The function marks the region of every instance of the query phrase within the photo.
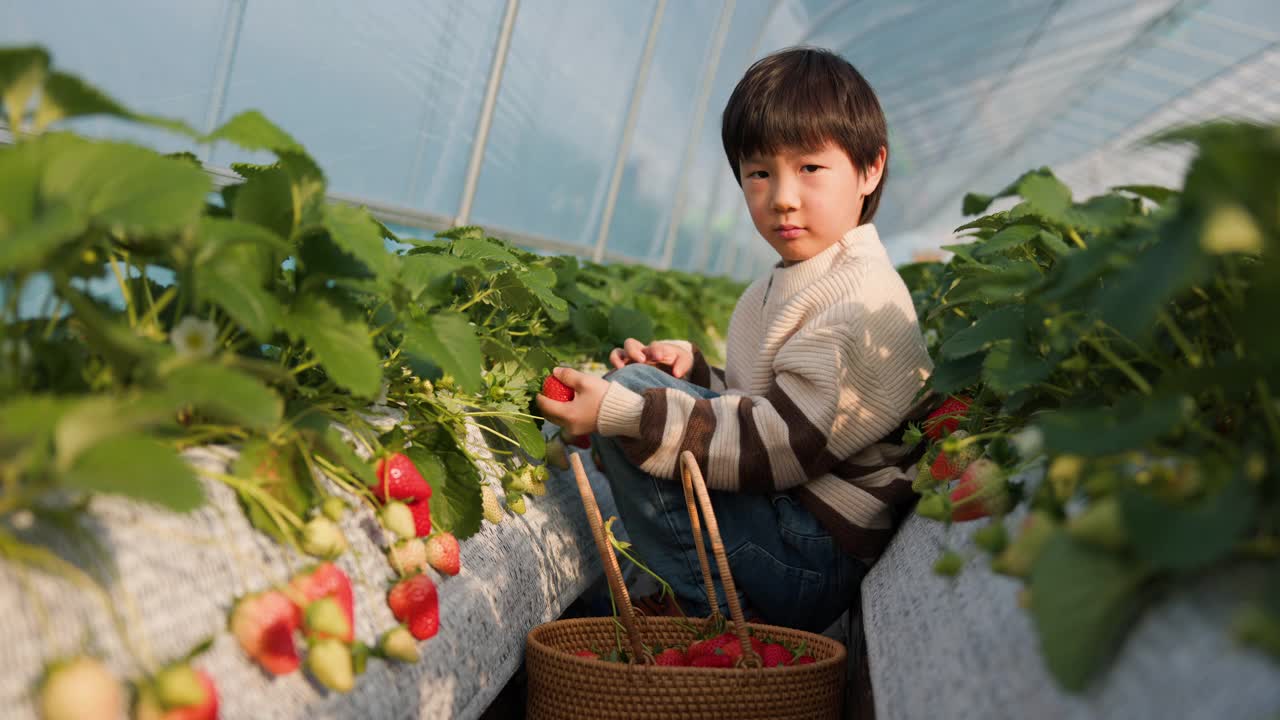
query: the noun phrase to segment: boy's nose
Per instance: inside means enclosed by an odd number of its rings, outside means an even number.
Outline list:
[[[789,185],[781,184],[775,189],[772,200],[772,207],[775,212],[780,213],[784,213],[795,210],[798,205],[798,197],[792,188]]]

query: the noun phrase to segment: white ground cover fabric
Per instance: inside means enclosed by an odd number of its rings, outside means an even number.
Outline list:
[[[559,475],[549,480],[547,496],[528,498],[525,516],[508,515],[499,526],[485,522],[480,532],[461,543],[462,572],[451,579],[434,574],[439,592],[441,623],[439,635],[419,645],[423,660],[416,664],[389,664],[373,658],[349,695],[325,690],[301,671],[278,678],[252,664],[226,628],[229,611],[236,597],[286,582],[294,571],[314,561],[282,546],[250,526],[231,488],[204,477],[208,503],[190,514],[178,514],[118,498],[97,497],[79,523],[106,549],[107,560],[67,544],[59,532],[17,531],[24,539],[39,539],[67,559],[101,577],[110,564],[115,581],[109,585],[113,604],[123,612],[136,643],[159,664],[181,656],[203,638],[214,637],[214,646],[194,663],[214,676],[219,687],[222,719],[358,718],[372,720],[478,718],[521,664],[526,633],[536,625],[554,619],[602,573],[572,476]],[[122,644],[100,599],[62,579],[0,561],[0,716],[6,720],[34,720],[33,691],[46,661],[86,650],[104,660],[118,677],[136,677],[141,670]],[[353,582],[357,639],[372,645],[395,621],[385,601],[394,573],[384,558],[382,532],[369,509],[363,507],[347,512],[341,525],[352,548],[337,561]],[[187,458],[197,467],[224,472],[236,454],[231,448],[211,447],[188,451]],[[472,427],[472,451],[485,452],[480,432]],[[502,494],[496,476],[485,478]]]
[[[986,520],[954,525],[949,536],[942,523],[912,515],[862,585],[863,618],[877,720],[901,720],[936,717],[958,720],[1120,718],[1272,718],[1280,711],[1280,664],[1232,640],[1228,622],[1243,600],[1240,573],[1219,572],[1159,602],[1142,614],[1112,665],[1101,673],[1085,693],[1073,696],[1060,690],[1044,665],[1030,614],[1017,605],[1018,582],[990,571],[984,555],[968,562],[958,579],[936,576],[931,569],[943,547],[972,548],[971,536]],[[1017,528],[1024,514],[1021,510],[1007,521],[1010,528]]]

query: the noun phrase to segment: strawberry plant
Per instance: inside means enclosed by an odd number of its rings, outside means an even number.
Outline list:
[[[1049,669],[1066,689],[1081,690],[1104,665],[1146,603],[1199,574],[1241,562],[1269,562],[1275,575],[1280,544],[1280,347],[1268,316],[1280,297],[1280,131],[1273,127],[1221,122],[1167,132],[1152,142],[1188,144],[1196,151],[1180,190],[1130,185],[1081,202],[1047,169],[1028,172],[994,196],[967,195],[965,213],[984,213],[996,197],[1013,199],[1010,209],[989,213],[961,227],[966,242],[950,247],[952,260],[903,267],[936,362],[932,390],[965,399],[944,406],[963,413],[924,428],[939,470],[919,479],[920,512],[950,523],[1004,513],[1017,501],[1030,507],[1029,521],[1019,532],[985,538],[996,570],[1025,578],[1035,625]],[[1263,647],[1280,633],[1280,604],[1260,587],[1257,604],[1242,611],[1239,636]],[[934,483],[951,479],[958,451],[970,462],[955,487]],[[1021,482],[1028,467],[1042,468],[1043,482]]]
[[[397,500],[387,522],[402,541],[436,535],[430,555],[422,543],[391,552],[405,573],[432,560],[447,572],[459,567],[455,543],[545,492],[544,441],[532,399],[551,367],[602,356],[625,338],[691,337],[714,357],[740,286],[730,281],[527,252],[474,227],[455,228],[427,240],[398,236],[362,209],[326,201],[326,174],[300,143],[255,110],[241,113],[207,134],[182,122],[133,112],[77,77],[58,71],[43,48],[0,48],[0,101],[11,143],[0,147],[0,557],[65,577],[107,602],[102,581],[11,529],[18,525],[71,530],[97,494],[121,495],[183,513],[201,506],[205,491],[181,451],[204,445],[228,445],[240,451],[228,472],[201,471],[202,477],[233,489],[252,525],[287,546],[329,561],[348,546],[337,523],[353,503],[372,513]],[[304,664],[294,637],[309,621],[330,629],[313,631],[305,665],[322,683],[345,692],[372,650],[352,640],[350,590],[310,595],[320,581],[315,578],[245,597],[231,612],[230,627],[248,655],[274,673],[289,673]],[[236,180],[217,189],[192,154],[164,155],[134,144],[87,138],[64,129],[67,120],[102,115],[175,133],[197,144],[222,143],[273,157],[267,164],[233,163]],[[330,607],[306,615],[299,599],[333,598],[346,622],[339,633]],[[407,617],[410,633],[429,637],[438,622],[434,612]],[[398,427],[383,433],[369,413],[393,416]],[[123,641],[135,656],[124,621],[107,603]],[[485,476],[504,478],[505,510]],[[467,437],[478,430],[487,441],[483,460]],[[387,656],[410,657],[401,639]],[[88,533],[68,530],[68,542],[80,543]]]

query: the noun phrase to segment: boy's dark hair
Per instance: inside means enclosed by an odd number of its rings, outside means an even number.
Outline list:
[[[888,140],[886,120],[876,95],[864,78],[848,61],[828,50],[806,47],[795,47],[776,52],[754,63],[738,83],[727,102],[722,118],[722,139],[727,158],[737,181],[741,186],[740,165],[743,159],[758,154],[771,154],[787,148],[814,150],[830,140],[845,150],[856,169],[866,172],[874,162],[881,146],[886,150],[885,167],[877,188],[865,198],[859,223],[869,222],[876,212],[888,173]]]

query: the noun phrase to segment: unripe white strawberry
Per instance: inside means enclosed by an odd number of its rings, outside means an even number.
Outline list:
[[[496,494],[492,487],[486,484],[482,486],[482,511],[485,519],[494,524],[498,524],[502,521],[504,514]]]
[[[339,692],[348,692],[354,688],[354,670],[351,652],[347,645],[339,640],[330,638],[317,641],[309,650],[306,660],[307,669],[317,681],[326,687]]]
[[[50,666],[39,693],[39,709],[42,720],[118,720],[124,709],[124,692],[120,683],[106,668],[102,663],[88,656],[79,656],[68,661]]]
[[[566,448],[559,436],[556,436],[547,441],[546,446],[545,457],[548,463],[561,470],[565,470],[569,469],[569,461]]]
[[[388,560],[391,565],[398,573],[405,575],[425,569],[428,563],[428,559],[426,547],[423,541],[417,538],[412,538],[395,543],[388,551]]]
[[[327,517],[321,516],[314,518],[307,522],[303,529],[302,548],[305,553],[321,559],[332,560],[343,554],[347,549],[347,541],[339,526]]]
[[[408,663],[417,663],[420,659],[420,654],[418,648],[417,641],[403,625],[398,625],[385,633],[380,640],[379,646],[382,652],[386,657]]]
[[[412,538],[416,536],[415,522],[412,511],[405,503],[397,501],[391,501],[381,511],[380,516],[383,526],[401,538]]]

